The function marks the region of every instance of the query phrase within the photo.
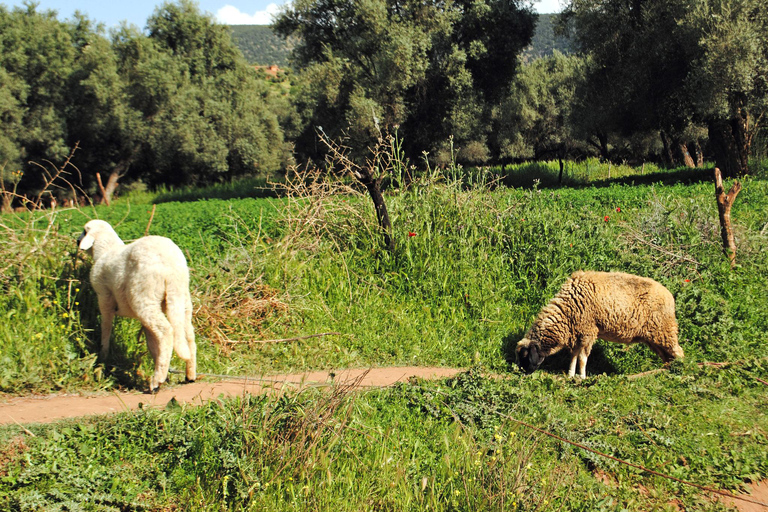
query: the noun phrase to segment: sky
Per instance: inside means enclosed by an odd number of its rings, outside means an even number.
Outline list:
[[[104,23],[107,28],[116,27],[122,20],[144,29],[147,20],[164,0],[34,0],[38,5],[38,11],[53,10],[57,11],[59,19],[70,19],[77,9],[88,16],[91,20]],[[202,11],[211,13],[221,23],[230,25],[243,24],[271,24],[272,16],[278,12],[280,5],[284,4],[286,0],[224,0],[198,0],[198,5]],[[539,13],[551,13],[561,11],[560,0],[535,0],[534,7]],[[0,4],[10,8],[23,6],[24,0],[0,0]]]

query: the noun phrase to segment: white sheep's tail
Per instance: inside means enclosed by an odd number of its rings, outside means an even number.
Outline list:
[[[168,320],[172,327],[173,331],[173,344],[175,352],[181,359],[187,361],[192,357],[185,333],[186,320],[185,309],[187,304],[186,295],[189,291],[172,279],[166,279],[166,311]]]

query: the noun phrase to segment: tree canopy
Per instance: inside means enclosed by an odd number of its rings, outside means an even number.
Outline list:
[[[452,135],[460,146],[480,148],[474,158],[487,159],[487,142],[492,105],[503,97],[518,68],[517,55],[530,43],[536,16],[521,1],[487,0],[444,2],[427,2],[408,0],[297,0],[277,18],[274,29],[284,36],[299,36],[293,53],[295,65],[301,70],[304,87],[299,94],[300,109],[307,113],[299,145],[310,153],[318,126],[334,136],[345,130],[355,145],[366,147],[379,130],[400,129],[410,155],[419,155],[424,151],[436,152]]]
[[[79,148],[70,162],[81,171],[82,186],[91,187],[96,173],[117,178],[172,185],[212,182],[284,168],[291,158],[291,148],[284,138],[278,115],[285,116],[285,101],[273,93],[270,88],[247,63],[231,41],[229,30],[204,14],[189,0],[161,5],[148,20],[146,33],[125,24],[106,35],[103,28],[77,13],[73,19],[60,23],[52,11],[38,12],[33,3],[10,11],[0,5],[0,123],[0,158],[5,182],[17,181],[21,191],[33,191],[41,184],[40,170],[30,163],[61,162],[77,144]]]

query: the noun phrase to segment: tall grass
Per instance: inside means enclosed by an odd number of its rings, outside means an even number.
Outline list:
[[[387,199],[395,231],[396,247],[392,253],[382,250],[372,207],[364,196],[347,187],[344,195],[159,204],[156,208],[124,202],[107,209],[30,214],[24,219],[8,216],[2,299],[9,319],[3,326],[4,391],[13,393],[116,385],[137,386],[151,370],[144,345],[136,343],[137,323],[125,319],[116,326],[116,357],[104,368],[94,365],[98,323],[95,297],[87,281],[88,263],[77,255],[74,240],[89,216],[97,215],[113,223],[126,241],[149,233],[172,237],[187,254],[192,270],[192,287],[200,345],[201,373],[256,374],[309,369],[380,365],[469,365],[479,362],[496,371],[506,371],[512,348],[538,312],[571,272],[581,269],[625,271],[656,278],[676,295],[684,351],[695,360],[725,360],[747,354],[765,354],[767,267],[764,211],[768,200],[766,181],[749,177],[733,211],[739,247],[739,269],[731,271],[722,255],[711,182],[637,185],[620,184],[583,188],[506,188],[480,176],[471,187],[466,180],[440,179],[389,192]],[[659,364],[646,348],[600,344],[590,363],[591,372],[628,373],[653,369]],[[295,337],[329,332],[343,335],[260,345],[254,341]],[[49,357],[56,350],[77,364]]]

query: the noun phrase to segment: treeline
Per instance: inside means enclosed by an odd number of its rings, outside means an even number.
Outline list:
[[[37,196],[36,202],[52,201],[53,197],[38,197],[43,188],[59,201],[99,189],[106,199],[119,182],[141,181],[150,186],[208,183],[284,169],[292,160],[292,150],[282,128],[292,111],[287,93],[258,78],[231,41],[229,29],[204,16],[192,1],[183,0],[164,4],[148,19],[146,33],[124,25],[106,35],[104,29],[82,15],[63,22],[51,11],[40,12],[34,3],[10,10],[0,4],[0,162],[3,210]]]
[[[766,138],[760,131],[768,109],[768,14],[761,0],[646,0],[579,0],[554,19],[537,16],[523,0],[461,0],[451,3],[416,0],[313,0],[294,4],[277,18],[271,30],[292,43],[290,84],[274,84],[255,71],[234,43],[231,28],[216,23],[189,0],[162,4],[148,20],[146,33],[125,27],[106,32],[82,15],[62,23],[50,12],[38,12],[34,5],[0,11],[0,160],[3,190],[29,195],[39,191],[53,171],[40,171],[45,162],[63,162],[76,146],[68,169],[78,186],[93,192],[98,184],[105,196],[116,182],[142,181],[150,186],[211,183],[283,170],[294,161],[323,163],[325,155],[317,136],[344,141],[351,158],[365,159],[381,134],[395,134],[404,156],[417,166],[427,158],[431,166],[457,162],[478,165],[533,159],[562,159],[594,156],[613,161],[657,161],[672,165],[699,165],[707,158],[733,177],[749,172],[751,157]],[[535,58],[529,53],[537,22],[548,21],[553,39],[567,33],[573,53]]]

